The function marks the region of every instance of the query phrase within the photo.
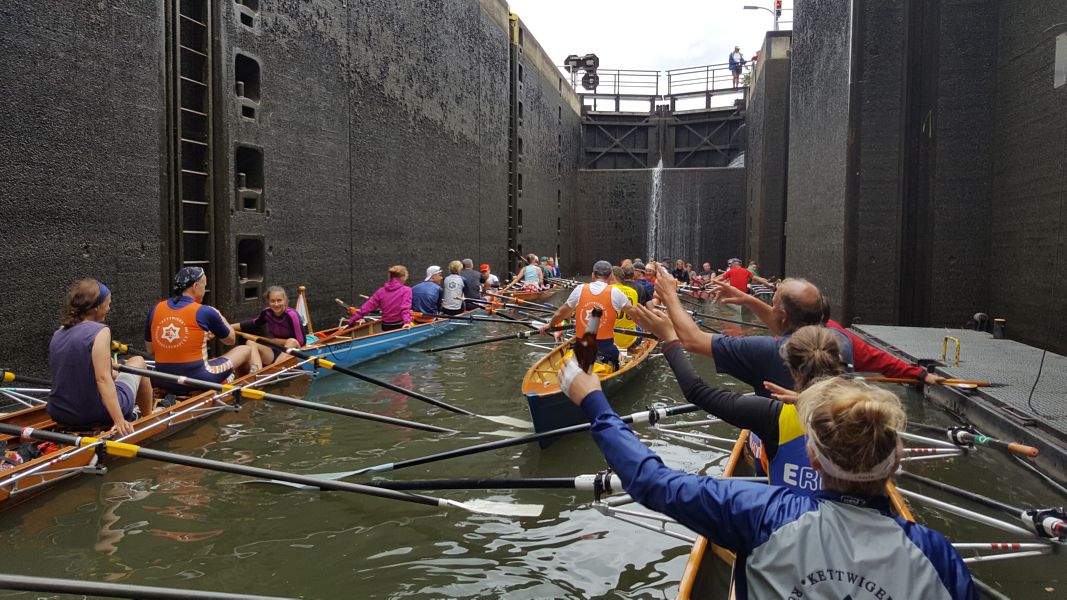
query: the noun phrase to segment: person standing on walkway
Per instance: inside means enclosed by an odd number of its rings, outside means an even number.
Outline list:
[[[740,46],[735,46],[734,51],[729,56],[729,70],[731,71],[733,79],[733,87],[738,88],[743,67],[746,62],[740,50]]]

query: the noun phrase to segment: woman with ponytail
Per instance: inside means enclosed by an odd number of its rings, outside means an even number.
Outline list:
[[[664,343],[663,352],[675,375],[687,401],[732,425],[751,431],[750,446],[767,474],[771,484],[789,486],[802,493],[813,494],[821,488],[818,473],[809,463],[805,447],[806,439],[796,405],[775,399],[743,394],[709,386],[697,376],[667,315],[636,306],[631,311],[632,319],[643,328],[654,333]],[[837,333],[820,326],[800,327],[781,347],[782,358],[795,382],[796,391],[802,391],[821,378],[836,376],[845,372]]]
[[[898,465],[902,449],[898,433],[907,421],[899,400],[890,392],[836,377],[815,383],[799,394],[800,424],[809,432],[804,446],[812,468],[822,476],[823,489],[810,496],[788,488],[757,483],[699,476],[669,469],[614,412],[600,388],[600,381],[569,360],[560,374],[561,388],[590,420],[593,438],[627,491],[638,502],[673,519],[737,555],[734,568],[736,598],[876,598],[969,599],[978,598],[968,569],[949,541],[935,531],[893,515],[884,489]]]
[[[104,320],[111,307],[111,293],[103,283],[93,279],[84,279],[74,283],[68,290],[66,304],[60,314],[60,327],[52,336],[49,351],[49,367],[53,384],[46,409],[52,419],[63,426],[92,428],[96,426],[110,427],[121,436],[134,432],[131,422],[135,417],[135,405],[144,416],[150,413],[152,405],[152,390],[149,382],[139,376],[113,371],[111,357],[111,333]],[[126,361],[130,366],[145,368],[143,358],[134,356]]]

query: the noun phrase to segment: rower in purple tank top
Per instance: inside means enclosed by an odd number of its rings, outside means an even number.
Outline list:
[[[111,293],[104,284],[91,278],[74,282],[67,294],[67,304],[61,315],[61,327],[54,334],[50,344],[49,363],[52,385],[46,410],[52,419],[62,425],[76,427],[112,426],[112,430],[121,435],[132,433],[135,427],[129,422],[135,418],[135,405],[145,416],[151,412],[153,402],[151,384],[138,376],[112,370],[110,330],[103,322],[111,306]],[[145,368],[144,359],[135,356],[126,361],[129,366]]]
[[[237,324],[234,328],[239,331],[250,332],[260,327],[266,327],[268,337],[270,341],[288,348],[299,348],[307,343],[299,315],[293,309],[288,307],[288,295],[281,286],[271,286],[267,292],[268,306],[257,317]],[[258,344],[251,340],[246,343],[253,349],[251,365],[251,371],[257,371],[265,364],[276,362],[283,353],[278,350]]]

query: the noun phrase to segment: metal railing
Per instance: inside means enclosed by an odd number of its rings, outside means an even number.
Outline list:
[[[597,99],[613,101],[615,111],[619,111],[623,102],[638,102],[647,104],[650,112],[654,112],[658,103],[669,103],[673,111],[678,99],[705,97],[705,106],[710,107],[712,96],[728,93],[744,92],[742,82],[734,88],[733,75],[727,63],[715,64],[666,70],[598,69],[599,85],[593,90],[585,90],[581,83],[582,74],[576,71],[568,73],[571,84],[585,105],[587,99],[592,100],[593,111],[598,109]],[[750,73],[756,62],[750,61],[745,63],[745,68]]]
[[[672,96],[676,97],[700,95],[710,92],[738,89],[733,86],[733,74],[729,69],[729,63],[716,64],[667,70],[666,75],[667,83],[665,96]],[[745,64],[745,68],[751,69],[754,63],[750,61]]]

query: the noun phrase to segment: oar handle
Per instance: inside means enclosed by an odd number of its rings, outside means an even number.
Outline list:
[[[942,381],[942,384],[949,385],[959,385],[979,387],[990,387],[991,383],[987,381],[977,381],[949,378]]]
[[[10,371],[4,370],[0,370],[0,382],[4,383],[21,382],[37,385],[51,387],[52,383],[49,381],[44,379],[21,375],[17,375]]]
[[[339,298],[335,298],[334,301],[349,314],[354,314],[358,310],[349,305]]]
[[[150,358],[149,353],[135,349],[123,343],[112,340],[112,350],[121,354],[128,354],[145,358]]]
[[[1038,456],[1039,452],[1037,448],[1030,446],[1013,442],[1007,442],[977,433],[967,428],[961,427],[956,427],[946,430],[950,440],[959,445],[979,445],[1003,449],[1016,455],[1032,458]]]

